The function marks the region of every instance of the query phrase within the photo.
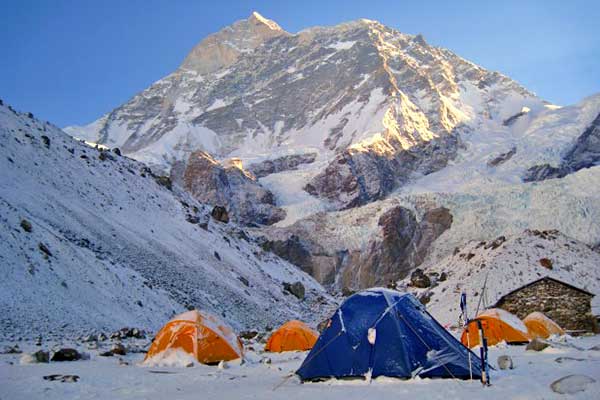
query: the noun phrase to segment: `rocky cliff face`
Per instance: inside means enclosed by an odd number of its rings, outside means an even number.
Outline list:
[[[263,224],[270,225],[284,218],[285,212],[276,206],[272,193],[261,186],[252,174],[244,170],[239,159],[230,160],[224,165],[218,162],[207,153],[200,151],[192,153],[185,167],[181,180],[184,188],[194,197],[202,203],[224,206],[235,221],[244,224]]]
[[[560,178],[584,168],[589,168],[600,164],[600,113],[576,140],[574,144],[565,154],[559,166],[554,166],[547,164],[536,165],[528,169],[523,176],[524,182],[529,182],[555,178]]]
[[[350,208],[362,205],[383,198],[396,188],[407,182],[416,175],[425,175],[443,168],[455,156],[459,146],[459,140],[457,135],[448,135],[412,147],[406,150],[401,149],[400,143],[395,143],[400,149],[393,147],[382,149],[375,143],[361,148],[352,147],[337,155],[324,171],[313,178],[304,188],[309,194],[324,198],[341,208]]]
[[[320,281],[336,290],[354,290],[376,286],[384,286],[404,277],[413,269],[422,263],[432,243],[451,226],[453,217],[447,208],[431,208],[419,213],[402,206],[394,206],[381,213],[373,214],[369,219],[379,217],[373,230],[364,239],[364,244],[359,246],[348,246],[348,241],[323,240],[322,234],[330,230],[339,220],[330,220],[327,216],[320,214],[302,221],[287,229],[273,229],[267,233],[270,239],[263,239],[262,247],[266,250],[271,251],[294,264]]]

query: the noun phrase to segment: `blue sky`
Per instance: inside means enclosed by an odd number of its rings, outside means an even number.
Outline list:
[[[253,10],[277,22],[287,31],[294,32],[313,25],[331,25],[360,18],[374,19],[406,33],[422,33],[431,44],[448,48],[461,56],[490,69],[499,71],[515,79],[545,99],[563,105],[575,103],[584,97],[600,91],[600,0],[533,1],[418,1],[412,0],[280,1],[120,0],[0,0],[0,98],[20,110],[29,111],[60,126],[89,123],[117,106],[176,68],[191,48],[205,36],[236,20],[248,17]]]

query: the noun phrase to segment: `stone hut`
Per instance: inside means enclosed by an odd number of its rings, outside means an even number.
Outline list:
[[[574,334],[595,331],[597,325],[591,312],[591,301],[594,295],[582,289],[550,277],[543,277],[510,292],[499,299],[494,306],[507,310],[522,319],[532,312],[538,311],[543,313],[556,322],[564,329]]]

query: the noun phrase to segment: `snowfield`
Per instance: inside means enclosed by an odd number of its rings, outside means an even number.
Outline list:
[[[600,350],[587,350],[593,347],[600,349],[600,336],[562,339],[541,352],[525,351],[525,346],[500,346],[490,348],[490,363],[494,368],[499,355],[508,355],[512,357],[515,369],[509,370],[491,370],[491,387],[483,387],[479,381],[467,381],[447,379],[426,379],[400,380],[392,378],[379,378],[371,382],[359,380],[334,380],[318,383],[301,384],[296,376],[290,376],[301,364],[307,352],[272,354],[255,351],[246,352],[245,363],[229,362],[224,370],[214,366],[196,365],[190,368],[143,367],[139,365],[143,357],[142,353],[120,357],[130,365],[121,365],[117,357],[98,357],[96,351],[91,351],[91,359],[87,361],[20,365],[20,355],[0,355],[0,398],[5,399],[107,399],[226,399],[345,399],[438,399],[443,400],[472,398],[493,400],[552,399],[592,399],[600,397]],[[574,395],[563,395],[551,392],[550,383],[572,373],[586,375],[597,381]],[[51,374],[77,374],[81,379],[75,383],[43,380],[43,376]],[[34,351],[40,348],[30,345],[23,345],[23,350]],[[269,364],[260,361],[267,357],[273,361]]]

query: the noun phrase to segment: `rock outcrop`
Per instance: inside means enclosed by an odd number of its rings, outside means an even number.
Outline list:
[[[292,170],[296,170],[301,164],[310,164],[314,162],[317,156],[317,153],[308,153],[304,154],[298,154],[280,157],[273,159],[251,164],[247,169],[258,178],[264,177],[274,173]]]
[[[398,138],[392,137],[364,146],[354,146],[342,152],[327,166],[325,170],[312,179],[304,188],[309,194],[329,200],[342,209],[356,207],[384,197],[396,188],[407,182],[413,175],[426,175],[441,169],[454,157],[459,147],[459,139],[457,135],[448,135],[441,138],[423,142],[406,149],[402,148],[402,143]]]
[[[453,217],[447,208],[434,208],[424,211],[420,218],[412,211],[400,205],[386,211],[379,217],[377,233],[368,242],[363,250],[324,246],[318,239],[319,234],[310,228],[292,228],[287,232],[295,232],[284,239],[263,239],[262,248],[274,253],[296,265],[322,283],[336,289],[349,291],[374,286],[384,286],[405,276],[422,263],[432,243],[451,226]],[[306,222],[307,226],[314,227],[323,223],[324,214],[319,214],[312,218],[310,223]]]
[[[560,178],[585,168],[589,168],[600,164],[600,113],[581,135],[577,139],[575,143],[572,147],[565,155],[560,165],[554,166],[547,164],[543,164],[532,166],[527,170],[522,178],[524,182],[528,182],[539,181],[547,179]]]
[[[191,154],[183,173],[183,187],[194,197],[201,202],[225,207],[231,219],[243,224],[272,224],[280,220],[285,216],[285,212],[276,206],[272,193],[261,186],[252,174],[244,170],[239,162],[235,160],[225,164],[220,163],[207,153],[202,151],[198,151]]]

